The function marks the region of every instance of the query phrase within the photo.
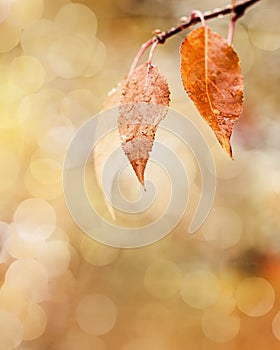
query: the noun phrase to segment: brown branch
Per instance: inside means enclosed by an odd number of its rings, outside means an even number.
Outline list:
[[[216,9],[212,12],[208,11],[198,16],[197,11],[193,11],[189,17],[184,17],[180,18],[181,23],[177,27],[173,27],[166,31],[155,30],[156,35],[143,44],[135,57],[130,69],[129,76],[134,71],[140,59],[147,49],[154,44],[163,44],[167,39],[192,26],[196,24],[201,20],[201,16],[205,21],[207,20],[227,15],[232,14],[232,28],[229,29],[233,31],[231,32],[229,38],[229,42],[230,44],[233,35],[234,25],[237,19],[244,15],[246,9],[261,0],[248,0],[233,6],[229,5],[222,9]],[[149,64],[151,64],[152,55],[154,50],[153,49],[148,60]]]
[[[248,7],[253,5],[260,0],[248,0],[234,6],[230,5],[222,9],[216,9],[212,12],[208,11],[203,14],[204,19],[207,20],[227,15],[234,13],[234,19],[235,21],[239,18],[243,16]],[[201,20],[197,17],[189,16],[191,17],[182,17],[181,22],[177,27],[173,27],[166,31],[161,32],[156,34],[152,40],[153,42],[157,41],[159,44],[163,44],[169,38],[190,27],[198,23]]]

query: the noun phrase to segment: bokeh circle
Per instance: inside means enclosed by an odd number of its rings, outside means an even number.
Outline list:
[[[167,174],[171,185],[171,193],[166,210],[153,221],[147,225],[135,227],[126,227],[120,226],[115,222],[106,221],[94,208],[89,197],[85,179],[85,172],[89,158],[94,168],[95,163],[93,152],[102,138],[117,129],[117,123],[118,107],[101,112],[90,119],[79,128],[72,140],[65,157],[63,169],[63,183],[65,200],[71,215],[79,227],[91,237],[103,244],[124,248],[134,248],[149,245],[161,239],[173,230],[181,220],[187,208],[189,192],[189,187],[188,175],[176,152],[161,142],[155,141],[148,161],[159,164]],[[174,135],[190,149],[199,166],[201,179],[201,195],[193,218],[187,230],[191,233],[195,232],[202,224],[208,215],[214,199],[216,186],[215,165],[207,143],[195,124],[188,118],[169,108],[166,118],[160,123],[159,128],[163,128]],[[120,145],[117,149],[107,149],[107,156],[102,175],[102,190],[111,207],[129,216],[137,217],[138,213],[146,210],[151,206],[156,196],[155,185],[147,180],[145,184],[146,189],[141,190],[140,198],[134,202],[126,201],[119,189],[118,183],[120,174],[128,161]]]

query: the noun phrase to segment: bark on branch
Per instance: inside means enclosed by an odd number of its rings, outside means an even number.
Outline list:
[[[234,6],[229,5],[222,9],[216,9],[212,12],[208,11],[203,13],[204,20],[209,20],[215,18],[231,14],[233,13],[235,22],[239,18],[243,16],[245,12],[248,8],[256,3],[261,0],[248,0],[238,4]],[[192,26],[198,23],[201,20],[197,17],[190,16],[188,17],[181,17],[181,22],[178,26],[170,28],[169,30],[160,32],[161,33],[156,34],[152,40],[153,42],[156,41],[160,44],[163,44],[167,39]]]
[[[156,46],[159,44],[164,44],[167,39],[192,26],[196,24],[201,21],[200,17],[203,17],[204,21],[232,14],[230,30],[228,40],[229,44],[231,44],[234,29],[234,25],[237,19],[243,16],[245,12],[248,8],[256,3],[261,0],[248,0],[237,4],[233,6],[229,5],[222,9],[218,8],[212,11],[208,11],[201,14],[201,16],[193,16],[194,12],[188,17],[181,17],[179,25],[171,28],[166,31],[156,30],[155,32],[155,36],[143,44],[138,52],[135,57],[131,66],[128,76],[130,76],[135,69],[140,59],[146,50],[152,45],[153,45],[152,51],[149,57],[148,63],[151,64],[152,55]]]

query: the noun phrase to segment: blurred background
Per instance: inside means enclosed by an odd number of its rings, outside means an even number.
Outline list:
[[[179,46],[186,33],[181,33],[157,48],[153,61],[167,78],[171,92],[171,107],[194,121],[209,144],[217,169],[217,192],[212,211],[200,230],[191,236],[186,231],[199,197],[200,181],[198,165],[183,145],[175,144],[190,179],[190,203],[184,218],[169,235],[153,245],[136,249],[119,249],[102,245],[89,238],[75,225],[65,205],[61,180],[63,160],[69,143],[78,128],[89,118],[99,112],[108,92],[127,74],[131,63],[141,44],[149,39],[155,29],[166,29],[177,24],[180,16],[189,15],[194,8],[204,11],[227,5],[230,0],[179,0],[173,1],[151,0],[105,0],[101,1],[35,0],[0,0],[0,264],[0,350],[70,350],[79,348],[83,350],[159,350],[213,350],[280,349],[280,139],[279,61],[280,51],[279,0],[261,1],[248,10],[238,22],[234,38],[234,46],[240,57],[245,80],[245,106],[243,116],[236,124],[232,138],[234,161],[229,159],[184,92],[180,78]],[[110,220],[110,215],[98,185],[94,185],[94,201],[101,215]],[[226,38],[229,17],[210,20],[207,24]],[[130,184],[123,187],[127,197],[132,199],[138,194]],[[138,187],[131,171],[129,181]],[[163,190],[159,204],[167,200]],[[147,174],[157,179],[152,167]],[[119,215],[120,224],[126,220]]]

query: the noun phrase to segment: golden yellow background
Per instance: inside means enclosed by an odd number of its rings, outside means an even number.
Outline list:
[[[280,51],[279,0],[261,1],[250,9],[238,23],[234,39],[234,46],[240,57],[245,80],[245,110],[233,133],[232,141],[235,161],[228,158],[183,91],[179,71],[179,46],[185,34],[181,33],[157,48],[154,60],[168,80],[172,95],[171,107],[196,123],[209,144],[217,166],[217,192],[212,211],[200,230],[192,236],[186,232],[200,193],[199,168],[184,145],[174,144],[190,178],[190,205],[184,218],[170,234],[159,242],[143,248],[126,250],[104,246],[87,237],[74,223],[65,205],[61,180],[63,159],[69,143],[78,127],[99,110],[107,94],[127,73],[133,59],[141,44],[150,38],[154,29],[166,29],[177,24],[180,16],[189,15],[194,7],[204,11],[227,5],[227,0],[171,1],[149,0],[87,0],[83,1],[53,0],[1,0],[0,5],[0,261],[0,350],[117,350],[249,350],[280,349],[280,178],[279,65]],[[96,186],[94,200],[101,215],[111,220],[100,190]],[[228,17],[208,22],[213,29],[226,36]],[[137,198],[137,182],[129,172],[133,186],[122,185],[128,199]],[[163,187],[157,210],[148,214],[153,218],[167,198]],[[156,182],[159,174],[151,167],[147,175]],[[134,224],[128,221],[120,215],[119,223]]]

